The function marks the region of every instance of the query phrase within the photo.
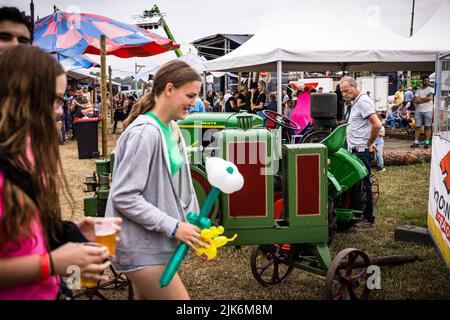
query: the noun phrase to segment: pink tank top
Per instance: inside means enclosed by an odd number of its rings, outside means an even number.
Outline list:
[[[37,281],[32,283],[21,284],[14,287],[4,288],[0,288],[0,300],[52,300],[56,299],[57,294],[59,287],[59,283],[58,276],[53,276],[42,282]],[[0,253],[0,259],[4,259],[32,255],[44,253],[48,251],[45,241],[44,233],[41,225],[39,221],[35,220],[32,223],[32,229],[33,236],[29,238],[22,238],[20,241],[20,248],[17,249],[12,242],[6,242]],[[3,198],[4,176],[2,171],[0,171],[0,221],[3,216]],[[15,251],[11,251],[12,247]]]

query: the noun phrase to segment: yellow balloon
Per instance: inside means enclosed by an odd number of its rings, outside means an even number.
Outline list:
[[[225,230],[223,226],[214,227],[216,226],[212,226],[209,228],[201,230],[201,236],[206,239],[211,240],[212,244],[207,246],[207,248],[203,247],[199,245],[195,244],[196,250],[195,254],[198,256],[205,255],[210,259],[214,259],[217,254],[217,248],[226,245],[229,241],[233,241],[237,236],[235,233],[232,238],[228,238],[225,236],[218,236],[224,233]]]

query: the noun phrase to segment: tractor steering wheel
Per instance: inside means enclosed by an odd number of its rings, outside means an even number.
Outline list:
[[[266,118],[274,122],[278,125],[287,129],[292,130],[296,130],[294,131],[300,130],[300,126],[298,124],[291,120],[276,112],[269,110],[263,110],[262,113]]]

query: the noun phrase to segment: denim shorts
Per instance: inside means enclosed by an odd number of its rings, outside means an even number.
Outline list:
[[[115,270],[119,273],[125,273],[137,271],[144,269],[146,269],[151,267],[154,265],[122,265],[117,262],[113,261],[112,264]]]
[[[423,126],[428,127],[428,128],[432,126],[432,111],[422,112],[420,112],[416,111],[414,115],[415,124],[415,128],[419,128]]]

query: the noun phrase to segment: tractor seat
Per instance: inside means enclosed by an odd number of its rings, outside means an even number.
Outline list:
[[[327,147],[329,156],[334,154],[341,149],[345,141],[346,131],[349,124],[347,123],[346,123],[339,126],[329,135],[323,140],[319,143],[321,143]]]

